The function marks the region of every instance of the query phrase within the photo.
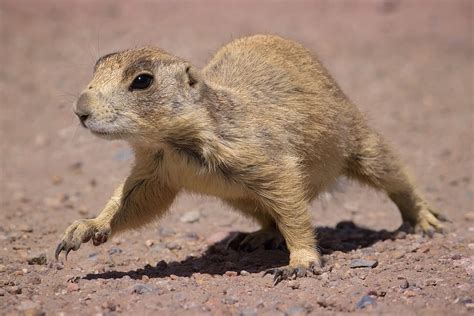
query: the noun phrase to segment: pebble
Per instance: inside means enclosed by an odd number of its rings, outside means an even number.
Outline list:
[[[31,226],[24,224],[20,224],[22,225],[19,225],[18,229],[23,232],[28,233],[29,233],[33,232],[33,228]]]
[[[374,305],[376,304],[376,300],[373,296],[369,295],[364,295],[356,304],[356,308],[359,309],[363,309],[369,306]]]
[[[233,296],[226,296],[222,299],[222,303],[225,304],[230,305],[234,304],[238,302],[238,298],[237,298]]]
[[[294,280],[291,280],[288,282],[288,286],[292,289],[299,289],[300,287],[300,283]]]
[[[31,257],[27,260],[28,264],[33,265],[46,265],[47,263],[47,259],[46,254],[43,253],[36,256]]]
[[[63,178],[62,177],[58,175],[55,175],[51,177],[51,181],[53,185],[58,185],[62,183],[63,182]]]
[[[233,277],[238,275],[239,274],[235,271],[226,271],[225,274],[226,276]]]
[[[469,212],[465,214],[464,217],[466,220],[470,221],[474,221],[474,212]]]
[[[296,305],[298,306],[292,306],[286,310],[286,311],[285,315],[292,316],[303,316],[308,314],[309,313],[308,309],[303,306],[300,306]]]
[[[6,291],[2,288],[0,288],[0,296],[4,296],[6,293]]]
[[[415,297],[417,295],[416,292],[415,292],[411,290],[405,290],[403,293],[404,296],[409,297]]]
[[[409,286],[409,282],[405,279],[403,279],[400,285],[400,288],[403,289],[407,289]]]
[[[365,267],[370,268],[374,268],[378,265],[378,261],[374,260],[355,259],[352,259],[350,263],[350,268],[363,268]]]
[[[245,270],[241,270],[240,273],[240,275],[245,276],[247,276],[251,274],[249,272]]]
[[[198,210],[195,210],[187,212],[180,217],[180,221],[184,223],[193,223],[199,221],[200,217],[200,213]]]
[[[255,308],[245,308],[243,309],[238,311],[238,315],[241,316],[257,316],[257,309]]]
[[[146,240],[145,245],[148,247],[152,247],[154,245],[154,241],[150,239],[148,240]]]
[[[29,282],[34,285],[38,285],[41,284],[42,281],[40,277],[36,276],[34,277],[32,277]]]
[[[153,290],[151,287],[144,284],[137,284],[132,287],[131,292],[133,294],[138,294],[140,295],[146,293],[152,292]]]
[[[173,242],[169,242],[164,246],[170,250],[177,250],[181,249],[181,244],[180,246],[177,242],[171,241]]]
[[[72,283],[68,282],[67,287],[66,289],[68,293],[70,293],[74,292],[79,291],[80,288],[78,284],[76,283]]]
[[[22,292],[22,288],[18,286],[10,286],[12,287],[8,288],[8,293],[13,294],[21,294]]]
[[[122,249],[121,249],[117,247],[113,247],[109,249],[108,252],[109,255],[113,255],[118,254],[123,252]]]
[[[160,235],[164,237],[170,237],[175,235],[176,234],[175,230],[169,227],[162,227],[160,230]]]
[[[404,231],[399,230],[399,232],[398,230],[395,234],[395,238],[398,239],[405,239],[407,237],[407,233]]]
[[[111,301],[104,302],[101,307],[105,310],[114,311],[120,311],[120,305],[116,304],[115,302],[110,300]]]
[[[7,269],[5,265],[0,265],[0,273],[5,272]]]

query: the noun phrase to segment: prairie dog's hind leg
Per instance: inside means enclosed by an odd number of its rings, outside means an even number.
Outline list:
[[[443,226],[440,221],[445,221],[444,216],[434,210],[424,199],[417,190],[414,184],[404,169],[399,160],[389,147],[377,133],[373,132],[367,132],[367,135],[362,139],[356,152],[350,158],[346,170],[346,175],[361,182],[369,185],[377,189],[385,191],[390,198],[397,206],[401,213],[402,220],[411,224],[417,231],[421,231],[430,235],[435,231],[442,231]]]
[[[241,232],[236,235],[228,242],[227,247],[235,250],[252,251],[260,248],[269,249],[283,249],[285,245],[283,237],[279,231],[274,220],[271,215],[262,208],[256,201],[249,199],[226,199],[225,202],[235,209],[239,211],[244,215],[256,221],[262,227],[258,230],[250,233],[243,233]]]

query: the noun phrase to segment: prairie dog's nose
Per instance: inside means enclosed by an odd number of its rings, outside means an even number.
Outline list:
[[[78,99],[75,106],[75,113],[78,117],[82,125],[85,127],[85,122],[89,117],[91,113],[90,106],[89,108],[90,101],[90,97],[88,93],[87,92],[83,92]]]

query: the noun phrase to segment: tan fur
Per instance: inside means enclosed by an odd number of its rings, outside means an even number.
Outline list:
[[[94,133],[105,138],[127,140],[135,151],[136,161],[132,172],[96,219],[77,221],[66,230],[60,251],[78,250],[81,243],[92,238],[95,244],[103,243],[110,234],[140,226],[163,214],[169,207],[178,192],[185,190],[219,197],[248,216],[255,218],[265,230],[280,230],[290,252],[289,268],[306,267],[320,264],[307,205],[340,176],[346,175],[387,193],[400,209],[403,219],[425,231],[442,228],[437,217],[417,191],[395,155],[381,137],[368,126],[363,116],[346,97],[318,60],[299,44],[276,36],[257,35],[236,40],[223,47],[203,70],[198,70],[186,61],[155,48],[134,49],[105,56],[98,61],[92,82],[77,101],[76,112],[90,115],[84,124]],[[151,88],[130,92],[129,87],[134,78],[144,72],[155,76]]]

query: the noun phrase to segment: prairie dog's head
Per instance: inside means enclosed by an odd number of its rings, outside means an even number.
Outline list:
[[[75,112],[83,126],[87,128],[94,134],[107,139],[121,139],[142,142],[155,142],[163,139],[170,130],[183,124],[194,107],[195,100],[199,99],[200,80],[198,71],[185,61],[156,48],[140,48],[106,55],[100,58],[95,65],[93,78],[89,85],[80,95],[75,105]]]

